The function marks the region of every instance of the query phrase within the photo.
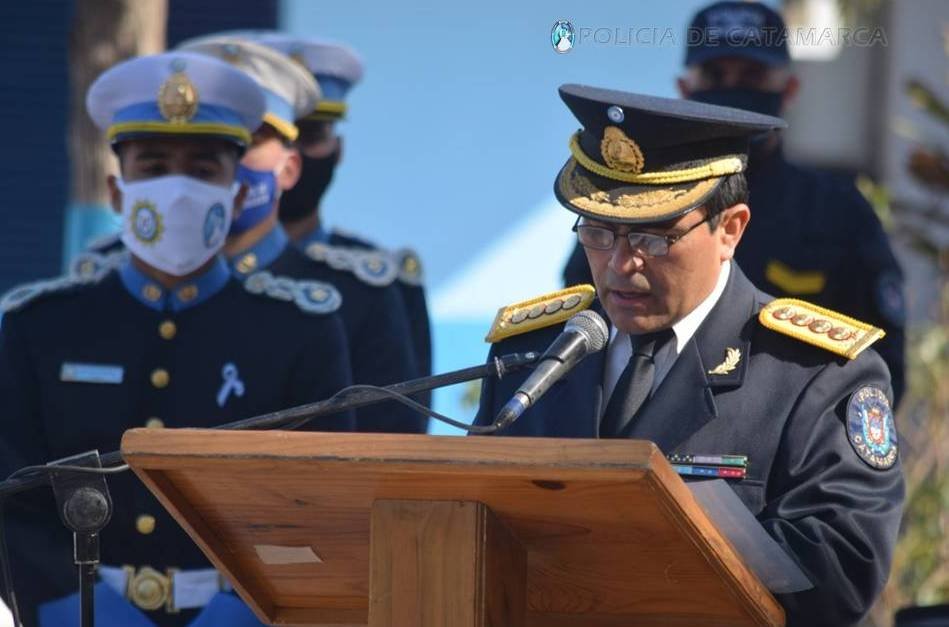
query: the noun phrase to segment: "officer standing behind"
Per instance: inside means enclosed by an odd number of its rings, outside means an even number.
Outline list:
[[[289,57],[266,46],[228,35],[212,35],[183,43],[179,49],[205,54],[230,62],[253,78],[268,96],[264,124],[253,134],[253,142],[242,159],[237,177],[250,188],[244,211],[232,227],[224,251],[234,274],[242,278],[258,271],[258,278],[266,273],[302,279],[314,279],[331,283],[342,293],[343,301],[340,311],[347,333],[355,383],[387,385],[419,376],[401,295],[395,282],[398,269],[389,256],[367,250],[316,248],[302,252],[293,246],[278,221],[278,201],[284,192],[294,187],[301,175],[301,156],[292,143],[300,133],[294,121],[316,108],[319,89],[312,76]],[[428,418],[394,401],[364,407],[356,412],[358,430],[376,432],[425,432]]]
[[[124,61],[106,72],[88,89],[86,106],[95,124],[106,132],[119,159],[121,178],[109,177],[112,206],[122,215],[122,240],[127,250],[119,263],[87,266],[88,274],[35,283],[12,290],[0,302],[4,314],[0,334],[0,474],[92,449],[117,450],[124,430],[135,427],[208,427],[326,398],[353,382],[343,327],[337,313],[341,295],[332,285],[316,281],[250,277],[246,285],[232,278],[219,253],[234,217],[238,219],[246,189],[235,182],[238,162],[265,110],[264,95],[252,79],[225,63],[202,55],[175,52]],[[101,582],[96,589],[98,625],[186,625],[200,613],[211,624],[259,624],[222,581],[193,542],[130,472],[109,478],[115,514],[101,535]],[[37,491],[7,503],[8,539],[13,558],[15,591],[27,623],[57,626],[74,623],[78,614],[75,577],[70,534],[59,520],[49,491]],[[346,431],[353,429],[352,415],[315,420],[310,427]]]
[[[746,176],[754,215],[735,257],[753,284],[773,294],[812,300],[817,304],[847,312],[884,329],[887,335],[875,347],[890,369],[897,404],[904,390],[905,311],[901,270],[877,216],[851,180],[789,162],[784,156],[780,134],[752,139],[749,166]],[[677,82],[682,97],[777,116],[784,112],[798,92],[799,83],[790,66],[786,28],[781,16],[769,7],[757,2],[717,2],[697,12],[690,25],[685,61],[686,72]],[[589,272],[579,246],[564,273],[568,284],[588,281]]]
[[[345,45],[318,39],[302,39],[271,31],[255,31],[247,34],[255,40],[278,50],[297,61],[311,72],[319,84],[323,95],[316,108],[297,121],[300,132],[296,144],[302,155],[302,174],[297,184],[280,197],[279,216],[290,238],[303,250],[319,254],[332,254],[326,247],[383,251],[378,246],[362,238],[336,229],[327,230],[320,217],[321,202],[343,154],[343,138],[337,133],[337,123],[345,117],[347,110],[345,98],[351,88],[363,77],[363,65],[356,53]],[[408,248],[391,253],[398,268],[398,282],[406,308],[416,361],[421,377],[432,373],[430,324],[423,285],[422,265],[417,254]],[[430,405],[431,393],[420,395],[423,404]]]
[[[772,298],[756,289],[733,260],[750,216],[743,171],[751,137],[785,125],[779,118],[688,101],[656,98],[567,84],[560,95],[583,126],[570,141],[571,156],[555,180],[554,191],[561,204],[579,216],[575,230],[586,255],[599,299],[593,306],[610,320],[608,350],[588,357],[500,435],[651,439],[666,455],[703,456],[739,455],[747,457],[747,478],[730,485],[775,541],[801,565],[815,587],[802,592],[778,595],[790,625],[849,625],[865,615],[887,580],[904,497],[887,366],[869,346],[883,334],[880,329],[802,300]],[[563,321],[582,309],[589,285],[503,308],[489,336],[492,357],[513,352],[544,350],[563,329]],[[485,379],[477,423],[489,424],[528,376],[516,373],[501,380]]]

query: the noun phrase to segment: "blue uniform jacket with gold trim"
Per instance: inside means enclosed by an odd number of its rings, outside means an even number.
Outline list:
[[[6,477],[18,467],[42,463],[92,449],[106,452],[118,449],[125,429],[163,423],[165,427],[208,427],[327,398],[352,382],[344,329],[336,314],[307,314],[294,303],[249,293],[220,263],[222,276],[214,294],[199,293],[191,306],[155,310],[131,294],[118,270],[109,270],[103,279],[45,294],[4,315],[0,329],[0,476]],[[59,520],[49,488],[42,488],[6,502],[7,537],[12,553],[17,596],[29,626],[37,604],[73,593],[77,588],[71,535]],[[203,554],[151,494],[130,472],[108,477],[114,515],[101,534],[101,563],[109,565],[149,565],[163,573],[166,566],[187,569],[210,567]],[[354,418],[347,414],[329,419],[316,419],[306,428],[351,431]],[[172,615],[160,610],[148,614],[159,625],[187,624],[194,612]],[[139,533],[136,522],[141,515],[155,517],[152,533]]]
[[[738,495],[774,539],[801,565],[816,587],[805,592],[777,596],[787,611],[788,625],[846,625],[856,622],[869,608],[887,580],[905,492],[899,461],[886,471],[872,468],[860,458],[848,440],[846,418],[848,398],[862,386],[876,386],[891,394],[887,367],[876,353],[867,349],[852,362],[760,326],[756,314],[771,298],[755,288],[734,264],[724,293],[624,436],[654,441],[665,454],[743,454],[749,457],[748,478],[732,485]],[[501,435],[597,438],[606,350],[586,358]],[[477,424],[489,424],[529,373],[516,373],[498,381],[489,378],[483,386]],[[560,324],[503,340],[491,348],[490,357],[521,351],[544,351],[564,327]],[[734,371],[721,375],[708,374],[724,357],[728,347],[740,348],[742,357]]]
[[[413,352],[409,327],[399,289],[394,282],[380,285],[373,285],[358,277],[357,272],[333,268],[327,261],[311,259],[290,243],[282,228],[277,226],[253,247],[257,261],[256,267],[272,273],[297,279],[313,279],[328,283],[338,289],[343,299],[339,313],[345,327],[349,345],[355,383],[384,386],[420,376]],[[356,414],[357,430],[362,432],[425,433],[429,418],[394,401],[386,401],[357,409]],[[248,251],[236,255],[231,261],[240,276],[241,260]]]
[[[400,279],[397,284],[402,296],[408,320],[414,353],[420,376],[428,376],[432,374],[432,353],[430,324],[424,287],[420,282],[409,282]],[[366,240],[332,230],[328,235],[328,243],[333,246],[348,247],[370,250],[379,250],[377,246]],[[431,407],[431,392],[419,395],[422,403]]]

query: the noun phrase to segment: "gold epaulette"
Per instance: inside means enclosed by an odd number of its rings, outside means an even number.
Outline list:
[[[883,330],[839,313],[797,299],[781,298],[771,302],[759,312],[759,322],[767,328],[819,347],[850,359],[856,358],[862,351],[886,334]]]
[[[592,285],[582,284],[503,307],[498,312],[485,341],[491,343],[510,337],[563,322],[578,312],[588,308],[594,299],[595,291]]]

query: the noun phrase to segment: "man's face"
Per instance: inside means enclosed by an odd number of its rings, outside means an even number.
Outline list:
[[[294,148],[288,147],[283,138],[276,130],[265,124],[252,135],[252,143],[241,160],[241,164],[250,169],[262,171],[272,171],[276,174],[278,187],[282,190],[289,190],[296,184],[300,174],[300,159],[299,154]]]
[[[717,280],[722,262],[731,258],[749,216],[747,205],[742,204],[725,211],[714,231],[704,224],[694,229],[672,245],[667,255],[659,257],[648,257],[630,248],[626,234],[633,231],[678,236],[706,218],[704,209],[695,210],[671,222],[636,227],[592,220],[584,218],[583,223],[611,229],[617,234],[612,250],[585,249],[597,292],[613,324],[622,332],[640,334],[669,328],[688,314],[711,293]]]
[[[170,175],[185,175],[208,183],[227,187],[234,181],[237,162],[237,151],[233,145],[224,140],[202,138],[162,137],[141,138],[124,141],[119,149],[119,159],[123,179],[128,182],[145,180]]]

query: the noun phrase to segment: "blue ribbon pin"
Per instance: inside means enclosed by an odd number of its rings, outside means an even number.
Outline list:
[[[245,391],[244,384],[239,378],[238,370],[235,364],[231,362],[227,362],[222,369],[222,373],[223,383],[217,395],[217,403],[219,407],[223,407],[232,391],[237,397],[242,397]]]

